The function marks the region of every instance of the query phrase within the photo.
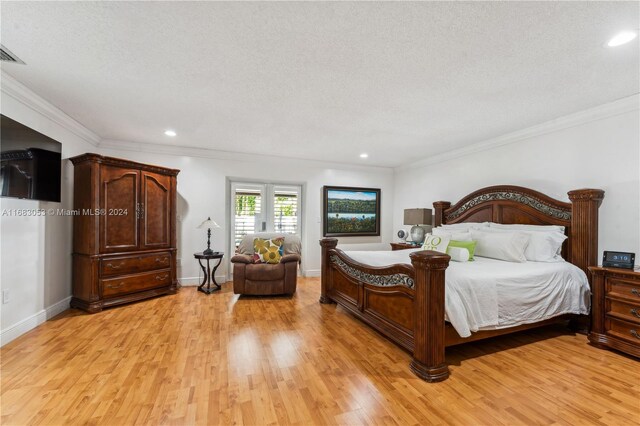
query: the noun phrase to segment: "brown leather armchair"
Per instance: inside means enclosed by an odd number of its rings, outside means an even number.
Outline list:
[[[233,264],[233,286],[235,294],[256,295],[266,295],[293,294],[296,290],[298,265],[300,261],[300,238],[294,235],[290,235],[258,233],[259,234],[249,234],[244,237],[239,246],[236,255],[230,260]],[[279,264],[253,263],[253,238],[271,238],[282,235],[285,239],[284,244],[284,254]]]

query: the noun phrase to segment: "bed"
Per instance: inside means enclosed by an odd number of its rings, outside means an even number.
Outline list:
[[[484,327],[472,327],[475,331],[459,333],[451,323],[456,318],[445,318],[445,280],[450,263],[449,256],[440,252],[416,250],[395,253],[397,263],[389,264],[383,256],[377,261],[360,253],[348,254],[337,248],[338,239],[325,238],[320,241],[322,249],[321,290],[320,303],[336,303],[412,354],[411,369],[418,377],[430,382],[442,381],[449,377],[449,371],[445,358],[446,347],[573,319],[585,324],[587,310],[581,309],[579,314],[542,315],[542,320],[531,323],[514,317],[512,322]],[[444,201],[434,202],[434,226],[467,222],[493,222],[503,224],[555,225],[564,226],[567,238],[562,247],[562,257],[589,276],[588,266],[597,264],[598,209],[604,197],[604,191],[596,189],[581,189],[568,192],[570,203],[557,200],[531,189],[505,185],[484,188],[470,194],[454,204]],[[450,275],[473,276],[473,271],[457,264],[451,266]],[[474,268],[496,268],[490,261],[481,260]],[[544,307],[560,293],[551,293],[538,307]],[[457,324],[458,331],[465,328]],[[508,280],[503,280],[503,285],[508,285]]]

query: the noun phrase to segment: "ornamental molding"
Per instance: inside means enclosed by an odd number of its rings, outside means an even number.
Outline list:
[[[495,192],[487,193],[476,196],[466,202],[455,210],[446,214],[446,219],[451,220],[457,218],[470,209],[480,204],[493,201],[511,201],[526,205],[550,217],[557,219],[571,221],[571,213],[570,209],[565,209],[554,207],[532,196],[516,192],[502,191]]]
[[[569,191],[569,198],[571,201],[580,200],[602,200],[604,197],[604,192],[600,190],[587,190],[583,191]]]
[[[2,94],[14,99],[30,109],[67,130],[91,145],[96,146],[100,143],[101,139],[98,135],[34,92],[4,71],[2,71],[0,89]],[[46,134],[43,129],[33,125],[33,123],[24,123],[36,130]]]
[[[626,113],[638,111],[640,103],[640,95],[636,93],[627,97],[582,111],[557,118],[547,122],[490,139],[471,144],[462,148],[452,150],[410,163],[401,165],[395,168],[396,172],[405,172],[409,169],[417,169],[444,162],[515,143],[550,133],[585,124]]]
[[[370,285],[384,287],[401,285],[413,289],[414,287],[414,279],[408,275],[403,273],[398,273],[387,275],[378,275],[365,272],[349,265],[336,255],[332,255],[330,258],[331,263],[335,264],[338,268],[346,274],[355,279]]]
[[[88,153],[70,158],[70,159],[74,165],[89,161],[114,166],[126,168],[134,168],[166,175],[177,176],[180,170],[136,162],[118,158],[105,156],[93,153]]]
[[[431,270],[444,270],[448,268],[449,264],[449,262],[445,262],[435,263],[428,261],[419,260],[417,261],[412,259],[412,265],[422,267]]]

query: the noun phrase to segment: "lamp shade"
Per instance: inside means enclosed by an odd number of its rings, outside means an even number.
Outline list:
[[[200,224],[197,228],[198,229],[203,229],[220,228],[220,226],[214,221],[209,217],[207,219]]]
[[[427,208],[417,208],[415,209],[404,209],[404,225],[432,225],[432,210]]]

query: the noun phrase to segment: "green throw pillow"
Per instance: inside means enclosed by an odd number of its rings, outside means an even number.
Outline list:
[[[477,242],[475,241],[465,241],[451,240],[448,245],[447,250],[447,252],[450,247],[455,247],[464,248],[468,250],[469,254],[469,261],[473,261],[474,257],[474,254]]]

